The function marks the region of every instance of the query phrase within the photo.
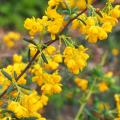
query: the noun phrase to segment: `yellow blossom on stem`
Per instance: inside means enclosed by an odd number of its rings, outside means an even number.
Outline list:
[[[104,82],[102,82],[98,84],[98,87],[100,92],[105,92],[109,90],[107,89],[109,89],[107,84]]]
[[[82,46],[77,47],[79,48],[69,47],[71,46],[66,47],[63,54],[64,54],[64,62],[67,66],[70,71],[75,74],[78,74],[80,70],[81,70],[85,67],[87,63],[86,62],[89,57],[89,56],[86,52],[87,49],[85,48],[81,45]]]
[[[88,86],[88,81],[84,79],[77,78],[76,77],[75,82],[79,88],[80,87],[84,92],[87,88]]]

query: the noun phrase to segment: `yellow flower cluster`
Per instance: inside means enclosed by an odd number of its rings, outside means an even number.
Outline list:
[[[50,33],[51,33],[51,37],[54,41],[55,38],[55,35],[60,32],[61,28],[63,27],[64,17],[58,13],[57,13],[56,9],[57,8],[53,9],[49,7],[48,8],[46,12],[46,14],[49,20],[48,21],[47,31]]]
[[[11,48],[15,45],[15,41],[16,41],[20,40],[21,36],[19,33],[15,32],[8,32],[3,38],[3,40],[9,48]]]
[[[44,20],[37,18],[36,20],[33,16],[33,18],[27,18],[24,23],[24,27],[28,30],[29,30],[29,34],[32,36],[33,36],[37,33],[42,31],[43,29],[43,21],[46,21],[43,19]]]
[[[54,40],[55,39],[55,35],[60,32],[61,28],[63,27],[65,23],[64,19],[64,15],[62,15],[57,12],[57,8],[62,5],[63,8],[70,8],[79,7],[77,8],[82,9],[86,8],[86,1],[84,0],[65,0],[67,1],[61,0],[49,0],[48,3],[49,6],[48,7],[45,13],[47,14],[41,18],[43,19],[37,18],[27,18],[24,23],[24,27],[28,30],[29,30],[29,34],[32,36],[36,35],[38,33],[43,32],[41,33],[49,32],[51,34],[51,38]],[[92,0],[88,0],[88,4],[91,4],[92,2]]]
[[[78,74],[80,70],[82,70],[87,64],[87,62],[86,62],[89,57],[89,56],[86,52],[87,49],[85,48],[81,45],[77,48],[71,47],[70,46],[66,47],[63,54],[65,55],[63,55],[64,57],[64,62],[67,66],[70,71],[75,74]]]
[[[88,86],[88,81],[85,79],[81,79],[77,77],[75,80],[75,82],[79,88],[80,87],[84,92],[87,88]]]
[[[36,76],[33,76],[32,80],[35,82],[37,82],[38,85],[41,86],[42,93],[49,95],[53,94],[54,93],[60,93],[62,90],[61,86],[63,85],[60,84],[61,80],[61,76],[57,73],[59,72],[57,72],[50,74],[44,71],[39,64],[35,64],[34,67],[31,72]]]
[[[56,70],[58,67],[60,62],[61,64],[62,60],[62,55],[60,53],[56,53],[56,48],[53,46],[49,46],[45,49],[45,53],[48,63],[44,63],[44,68],[47,70]]]
[[[100,11],[94,10],[95,14],[91,16],[87,16],[87,14],[83,14],[78,17],[78,19],[75,19],[72,23],[71,29],[72,27],[72,29],[76,29],[76,27],[79,31],[81,33],[85,35],[86,35],[86,39],[91,43],[96,43],[98,39],[99,40],[103,40],[107,39],[108,36],[107,33],[111,32],[113,27],[118,23],[118,20],[117,20],[120,16],[120,5],[116,5],[115,7],[109,10],[108,9],[105,13],[104,11],[105,7],[104,9]]]
[[[9,74],[11,77],[13,82],[14,80],[15,82],[14,73],[15,71],[18,76],[25,67],[26,66],[25,63],[22,62],[22,56],[20,56],[16,54],[13,56],[14,65],[13,63],[13,65],[9,65],[5,68],[2,69]],[[0,72],[0,85],[4,86],[0,89],[0,92],[4,91],[11,83],[9,79],[8,81],[8,78],[7,78],[3,75],[1,71]],[[26,82],[25,75],[26,77],[25,73],[17,82],[19,84],[25,84]]]
[[[117,107],[118,117],[114,119],[116,120],[120,120],[120,96],[116,94],[115,97],[116,105]]]
[[[48,8],[46,12],[46,16],[42,16],[44,17],[42,19],[38,18],[37,19],[33,17],[34,18],[27,18],[24,23],[24,27],[28,30],[29,30],[29,34],[32,36],[33,36],[37,33],[43,32],[46,31],[50,33],[53,40],[55,39],[55,36],[60,30],[63,26],[63,21],[64,17],[58,13],[57,14],[56,8],[53,9],[49,7]]]
[[[41,117],[41,116],[38,111],[39,110],[43,108],[43,106],[44,106],[46,105],[48,101],[48,97],[44,95],[39,96],[36,91],[31,91],[33,92],[29,95],[25,95],[21,96],[20,100],[16,102],[17,101],[9,101],[8,106],[8,108],[7,109],[15,113],[16,117],[20,118],[27,117],[37,117],[37,120],[46,120],[45,118]]]

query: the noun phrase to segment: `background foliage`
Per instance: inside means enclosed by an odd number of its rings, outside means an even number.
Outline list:
[[[18,30],[22,30],[23,28],[23,21],[24,21],[26,17],[36,16],[38,17],[43,15],[45,9],[47,4],[47,0],[20,0],[21,1],[15,0],[0,0],[0,26],[2,27],[9,28],[13,28],[11,29],[17,28]]]

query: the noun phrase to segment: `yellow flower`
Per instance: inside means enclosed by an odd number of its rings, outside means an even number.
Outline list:
[[[53,61],[58,62],[56,63],[61,63],[62,61],[62,55],[61,54],[57,54],[53,56]]]
[[[22,61],[22,56],[20,55],[14,54],[13,58],[13,62],[16,63],[21,63]]]
[[[28,31],[29,29],[29,33],[32,37],[33,36],[37,33],[43,31],[44,26],[42,20],[42,19],[37,18],[39,19],[35,19],[34,17],[32,18],[27,18],[24,22],[24,26]]]
[[[115,18],[119,18],[120,16],[120,5],[116,5],[110,12],[111,16]]]
[[[47,30],[50,34],[51,32],[51,36],[53,40],[55,39],[55,35],[59,32],[60,32],[61,28],[63,27],[64,17],[58,13],[57,12],[55,7],[55,9],[51,9],[49,6],[46,12],[46,14],[50,20],[48,22]]]
[[[77,4],[77,8],[78,7],[81,9],[85,9],[87,7],[86,2],[85,0],[78,0]],[[90,4],[91,4],[93,0],[87,0],[89,5]]]
[[[107,32],[111,32],[112,30],[112,26],[110,22],[105,22],[104,24],[103,22],[102,28]]]
[[[88,81],[84,79],[77,78],[76,77],[75,82],[79,88],[80,87],[84,92],[87,88],[88,86]]]
[[[37,49],[35,45],[31,44],[28,45],[28,46],[30,50],[30,55],[33,57],[37,51]]]
[[[113,3],[115,0],[109,0],[107,1]]]
[[[44,84],[41,88],[41,89],[45,95],[46,94],[51,95],[52,94],[51,90],[52,92],[52,85],[48,83],[46,84]]]
[[[112,49],[112,53],[114,56],[118,56],[119,54],[119,50],[117,48],[113,48],[115,49]]]
[[[110,22],[112,26],[115,26],[118,22],[119,21],[115,18],[106,14],[103,14],[102,22],[104,23],[109,22]]]
[[[44,68],[48,70],[56,70],[58,68],[59,64],[56,62],[49,60],[51,61],[47,61],[49,62],[44,64]]]
[[[101,92],[105,92],[109,90],[107,89],[109,89],[107,84],[104,82],[102,82],[98,84],[99,90]]]
[[[50,45],[51,46],[48,46],[45,50],[45,51],[47,54],[52,55],[56,50],[56,48],[55,47]]]
[[[21,96],[20,101],[16,102],[14,101],[10,101],[8,105],[8,108],[7,109],[14,112],[15,114],[18,118],[29,117],[36,117],[42,120],[43,119],[39,113],[38,114],[38,110],[40,110],[43,106],[47,104],[48,100],[48,97],[44,95],[40,96],[38,96],[36,91],[32,91],[32,93],[28,95],[25,95]]]
[[[59,86],[59,84],[55,84],[52,89],[54,93],[60,93],[62,91],[61,87],[61,83]]]
[[[11,101],[13,102],[10,102],[7,109],[13,111],[16,115],[18,118],[24,117],[27,116],[27,109],[22,106],[17,102]]]
[[[75,74],[78,74],[80,70],[82,70],[87,64],[87,62],[86,62],[89,57],[90,56],[86,53],[85,53],[87,49],[85,48],[81,45],[80,47],[79,45],[79,48],[70,47],[66,47],[63,54],[65,55],[63,55],[64,57],[64,62],[67,66],[70,71]]]
[[[108,72],[104,75],[107,77],[112,77],[113,76],[113,72],[109,71],[111,72]]]

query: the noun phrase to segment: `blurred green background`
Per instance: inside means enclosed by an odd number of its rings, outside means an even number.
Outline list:
[[[23,31],[23,22],[27,17],[31,17],[33,16],[38,17],[42,16],[46,8],[47,4],[47,0],[18,0],[20,1],[16,0],[0,0],[0,27],[4,28],[5,29],[16,29],[21,31],[22,29]]]

